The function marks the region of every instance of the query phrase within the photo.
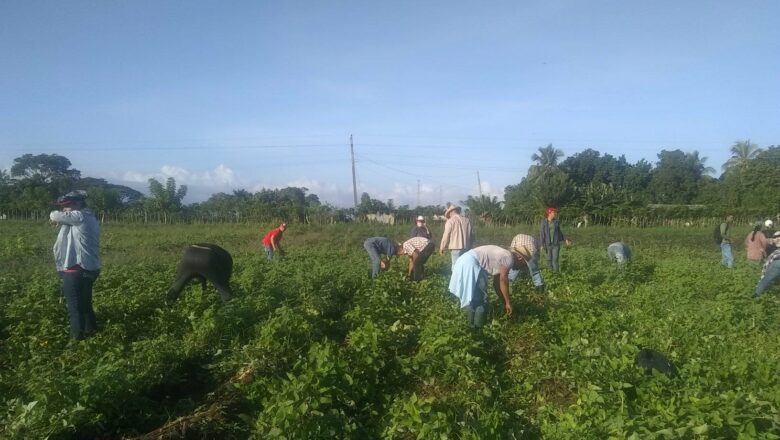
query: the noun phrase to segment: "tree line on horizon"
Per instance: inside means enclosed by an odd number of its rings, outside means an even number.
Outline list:
[[[469,196],[461,202],[470,214],[487,222],[511,222],[538,218],[545,207],[558,207],[563,216],[589,219],[594,222],[613,217],[693,218],[717,216],[729,213],[744,217],[776,216],[780,211],[780,147],[772,146],[763,149],[748,141],[737,141],[730,147],[731,158],[724,164],[719,178],[711,175],[715,172],[697,151],[661,150],[654,164],[643,159],[630,164],[623,155],[616,157],[589,148],[563,159],[564,153],[552,145],[541,147],[531,157],[533,163],[519,183],[505,187],[504,202],[493,196]],[[75,188],[88,191],[90,207],[97,212],[163,214],[172,220],[198,219],[220,221],[257,220],[261,221],[336,222],[360,219],[371,213],[393,213],[399,221],[410,221],[416,215],[432,216],[443,212],[444,206],[395,206],[393,200],[380,201],[363,192],[357,208],[338,208],[322,201],[303,187],[264,189],[253,193],[243,189],[213,194],[204,202],[183,204],[188,188],[169,177],[164,183],[153,178],[148,180],[148,196],[128,186],[113,184],[103,179],[82,176],[66,157],[56,154],[25,154],[15,159],[10,170],[0,170],[0,213],[48,211],[56,197]]]

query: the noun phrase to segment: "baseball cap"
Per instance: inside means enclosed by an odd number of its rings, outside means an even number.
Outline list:
[[[64,205],[73,202],[78,202],[86,200],[87,196],[86,191],[80,190],[76,190],[68,193],[58,198],[55,203],[57,205]]]

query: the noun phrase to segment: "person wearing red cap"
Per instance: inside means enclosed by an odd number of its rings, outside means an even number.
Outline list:
[[[274,252],[278,252],[282,257],[284,252],[280,245],[283,237],[283,233],[287,227],[286,223],[282,223],[278,227],[271,230],[263,237],[262,242],[265,248],[266,257],[270,262],[273,258]]]
[[[557,208],[549,207],[546,211],[546,216],[542,221],[540,231],[540,245],[545,251],[550,269],[555,272],[559,271],[559,255],[561,242],[565,242],[566,245],[571,245],[571,241],[566,239],[561,231],[557,216]]]

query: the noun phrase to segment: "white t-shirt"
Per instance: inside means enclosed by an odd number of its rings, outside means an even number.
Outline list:
[[[473,249],[477,256],[479,261],[480,267],[485,270],[491,275],[496,275],[500,273],[501,266],[504,266],[511,270],[514,263],[513,257],[510,251],[495,245],[485,245]]]

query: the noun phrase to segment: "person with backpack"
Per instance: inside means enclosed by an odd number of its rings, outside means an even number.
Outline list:
[[[725,221],[719,224],[714,231],[714,238],[716,243],[720,245],[721,251],[721,264],[730,269],[734,267],[734,261],[731,243],[732,241],[730,227],[733,221],[733,215],[728,215],[725,219]]]

